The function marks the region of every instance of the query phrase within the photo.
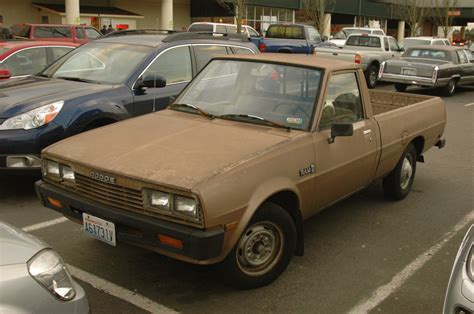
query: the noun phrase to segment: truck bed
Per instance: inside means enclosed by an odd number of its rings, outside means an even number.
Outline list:
[[[411,105],[416,104],[425,100],[431,99],[434,97],[429,96],[413,94],[394,92],[379,90],[369,90],[369,93],[372,105],[373,110],[373,114],[376,115]]]

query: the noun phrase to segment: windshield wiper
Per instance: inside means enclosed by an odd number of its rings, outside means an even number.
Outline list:
[[[45,74],[37,74],[34,76],[43,77],[49,78],[51,77]]]
[[[254,120],[258,120],[274,126],[286,129],[287,131],[291,131],[292,127],[270,120],[267,119],[259,116],[247,114],[222,114],[224,115],[216,116],[218,118],[226,119],[241,118]]]
[[[78,82],[93,83],[97,83],[97,82],[92,80],[80,78],[78,77],[67,77],[59,76],[54,78],[60,79],[74,81]]]
[[[174,103],[170,105],[169,106],[168,108],[172,109],[178,107],[185,107],[194,109],[196,111],[207,118],[212,120],[213,118],[214,120],[215,116],[196,106],[191,104],[183,103]]]

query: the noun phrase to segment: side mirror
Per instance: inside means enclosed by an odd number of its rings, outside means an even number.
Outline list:
[[[400,49],[399,47],[399,52],[404,52],[405,50],[402,46]]]
[[[389,47],[385,47],[385,51],[388,51],[386,52],[390,51],[390,48]]]
[[[323,43],[324,42],[328,41],[328,36],[323,36],[322,39]]]
[[[0,80],[7,79],[9,79],[12,75],[11,76],[11,71],[7,69],[0,69]]]
[[[336,137],[343,136],[352,136],[353,134],[353,124],[349,123],[336,123],[331,125],[331,136],[328,140],[328,144],[334,143]]]
[[[145,87],[150,88],[161,88],[166,86],[166,78],[161,75],[149,73],[140,79],[140,81],[137,86],[137,88],[141,88]]]

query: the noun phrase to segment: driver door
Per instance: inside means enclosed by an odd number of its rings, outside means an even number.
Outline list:
[[[326,91],[317,129],[313,134],[316,158],[316,181],[317,209],[323,208],[369,184],[374,174],[376,163],[377,152],[378,128],[375,121],[369,118],[364,109],[359,85],[357,72],[351,71],[332,74]],[[335,138],[333,143],[328,142],[331,132],[331,126],[335,123],[352,123],[354,132],[352,136]]]

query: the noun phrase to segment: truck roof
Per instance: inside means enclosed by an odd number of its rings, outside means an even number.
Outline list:
[[[277,63],[287,65],[303,66],[306,67],[316,68],[334,71],[336,70],[355,69],[360,66],[351,62],[340,61],[334,62],[334,60],[321,58],[313,55],[296,54],[292,54],[290,59],[288,55],[283,53],[265,53],[263,54],[238,54],[234,55],[218,56],[212,59],[256,61],[262,62]]]

